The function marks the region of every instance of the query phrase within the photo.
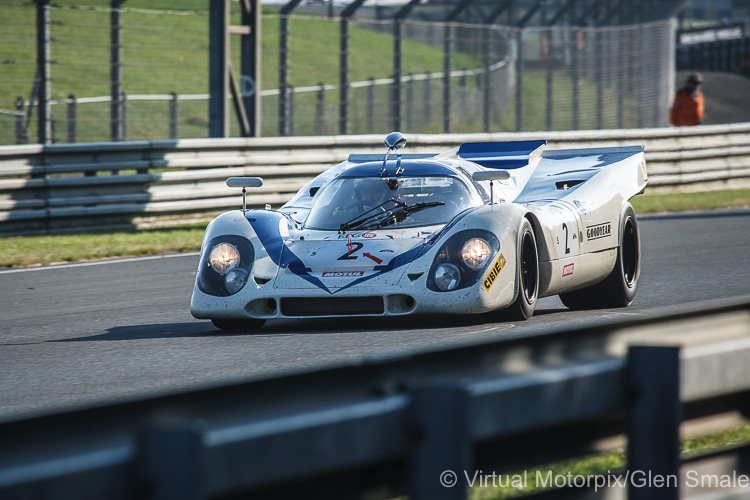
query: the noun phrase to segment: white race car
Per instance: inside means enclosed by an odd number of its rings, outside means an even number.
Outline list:
[[[386,155],[354,155],[313,179],[279,210],[245,210],[245,189],[263,184],[260,178],[229,178],[228,186],[242,189],[244,208],[219,215],[206,228],[191,304],[191,314],[222,329],[258,330],[268,319],[353,316],[396,316],[439,313],[470,314],[489,313],[490,318],[522,320],[532,317],[538,298],[558,294],[568,308],[627,307],[635,296],[640,274],[640,246],[637,220],[629,199],[645,190],[647,179],[643,146],[588,149],[545,150],[546,141],[466,143],[443,154],[399,154],[407,139],[396,131],[386,137]]]

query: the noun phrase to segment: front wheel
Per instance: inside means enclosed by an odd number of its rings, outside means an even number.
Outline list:
[[[214,326],[222,330],[241,331],[251,332],[260,329],[265,324],[266,320],[264,319],[250,318],[244,319],[212,319],[211,321]]]
[[[529,219],[525,219],[519,231],[517,256],[518,260],[517,267],[518,294],[516,300],[507,310],[508,316],[514,320],[526,320],[533,315],[538,297],[539,281],[539,270],[537,246],[535,236]]]
[[[622,214],[620,226],[621,230],[616,262],[612,271],[602,282],[587,288],[571,292],[560,294],[560,298],[564,305],[571,309],[588,309],[626,307],[632,302],[635,296],[640,276],[640,243],[639,232],[636,217],[632,206],[628,205]]]

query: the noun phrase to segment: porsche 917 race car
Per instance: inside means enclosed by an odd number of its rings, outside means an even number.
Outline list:
[[[261,178],[229,177],[228,186],[242,189],[243,208],[220,215],[206,227],[190,309],[194,318],[209,319],[220,329],[259,329],[268,319],[355,316],[397,316],[440,313],[486,314],[491,318],[522,320],[532,317],[538,298],[559,295],[564,305],[572,309],[625,307],[634,299],[640,275],[640,243],[637,219],[629,200],[643,191],[648,181],[643,146],[555,150],[545,149],[546,141],[463,143],[456,149],[439,154],[400,154],[407,139],[398,131],[386,136],[386,155],[354,155],[316,177],[278,210],[245,209],[245,189],[262,185]]]

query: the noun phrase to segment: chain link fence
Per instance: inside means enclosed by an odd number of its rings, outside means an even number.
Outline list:
[[[372,20],[364,12],[350,19],[278,14],[267,7],[262,19],[262,136],[384,133],[397,128],[412,133],[527,131],[655,127],[666,126],[674,85],[674,24],[669,20],[625,26],[594,27],[558,26],[517,28],[495,25],[432,22],[421,20]],[[52,143],[208,137],[208,11],[204,1],[181,2],[129,0],[112,9],[112,0],[102,1],[57,2],[48,6],[49,60],[49,110]],[[39,92],[37,61],[37,6],[31,2],[0,1],[0,144],[36,142]],[[239,40],[232,34],[232,57],[239,58]],[[233,2],[231,15],[239,17],[239,6]],[[234,122],[230,134],[239,136],[239,127]]]

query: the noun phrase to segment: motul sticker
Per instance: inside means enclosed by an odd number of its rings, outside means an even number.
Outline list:
[[[360,277],[364,276],[364,271],[351,271],[347,272],[326,272],[322,273],[322,277],[334,277],[338,278],[355,277]]]
[[[564,277],[572,275],[574,272],[574,264],[572,263],[567,265],[566,264],[563,268],[562,275]]]
[[[487,292],[489,291],[499,275],[499,274],[507,262],[503,254],[500,255],[494,264],[491,268],[489,273],[486,277],[483,282],[483,286]]]

